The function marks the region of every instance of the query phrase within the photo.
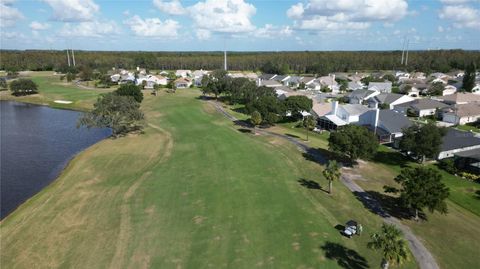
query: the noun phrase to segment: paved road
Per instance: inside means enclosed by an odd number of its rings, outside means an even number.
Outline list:
[[[396,218],[387,213],[381,206],[379,202],[365,192],[359,185],[355,183],[352,176],[348,173],[342,173],[341,181],[348,189],[357,195],[368,208],[383,218],[384,222],[394,225],[403,231],[405,239],[408,241],[411,251],[420,267],[423,269],[440,269],[433,256],[423,244],[413,233],[409,227],[403,224]],[[265,134],[283,138],[297,146],[302,152],[307,153],[316,161],[320,163],[326,163],[327,159],[317,150],[289,136],[272,132],[267,130],[257,129],[257,133]],[[226,111],[221,104],[215,101],[207,101],[210,103],[221,113],[233,122],[246,128],[251,128],[249,126]]]

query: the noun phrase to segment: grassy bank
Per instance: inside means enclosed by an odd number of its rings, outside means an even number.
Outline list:
[[[366,248],[369,234],[381,226],[380,218],[364,209],[361,203],[341,184],[335,183],[334,195],[328,195],[321,188],[327,186],[319,164],[309,161],[293,146],[278,138],[258,136],[241,132],[208,104],[197,99],[199,92],[194,90],[180,90],[175,94],[161,93],[158,97],[148,96],[142,105],[149,123],[144,135],[105,140],[88,149],[73,160],[58,180],[28,201],[1,223],[2,239],[1,263],[3,268],[42,268],[65,267],[100,268],[208,268],[246,268],[259,267],[282,268],[358,268],[377,267],[380,263],[380,255]],[[349,239],[341,236],[337,227],[354,218],[363,224],[365,231],[362,236]],[[416,268],[415,263],[411,260],[404,268]]]

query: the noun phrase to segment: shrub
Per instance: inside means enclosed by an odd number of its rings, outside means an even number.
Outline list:
[[[474,181],[478,181],[476,182],[480,181],[480,175],[476,175],[471,173],[465,172],[461,172],[460,175],[461,177],[466,179],[469,180]]]
[[[457,173],[458,171],[456,167],[455,168],[455,163],[454,159],[450,158],[449,159],[445,159],[441,160],[438,164],[439,168],[440,168],[449,173],[453,175]]]
[[[17,96],[33,94],[38,93],[38,85],[31,80],[27,79],[17,79],[19,80],[15,80],[10,83],[10,91],[11,89],[13,95]]]

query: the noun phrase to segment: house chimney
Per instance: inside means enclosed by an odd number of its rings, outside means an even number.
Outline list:
[[[376,108],[378,109],[375,109],[374,120],[374,132],[376,135],[376,131],[378,126],[379,119],[379,115],[380,109]]]
[[[332,104],[332,115],[336,115],[337,114],[338,106],[338,101],[333,101]]]

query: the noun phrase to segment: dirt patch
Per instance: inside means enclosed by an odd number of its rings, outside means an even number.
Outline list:
[[[193,219],[194,223],[198,225],[202,224],[203,222],[206,218],[202,216],[195,216]]]
[[[292,247],[295,251],[299,251],[300,249],[300,243],[296,242],[294,242],[293,244],[292,242]]]

